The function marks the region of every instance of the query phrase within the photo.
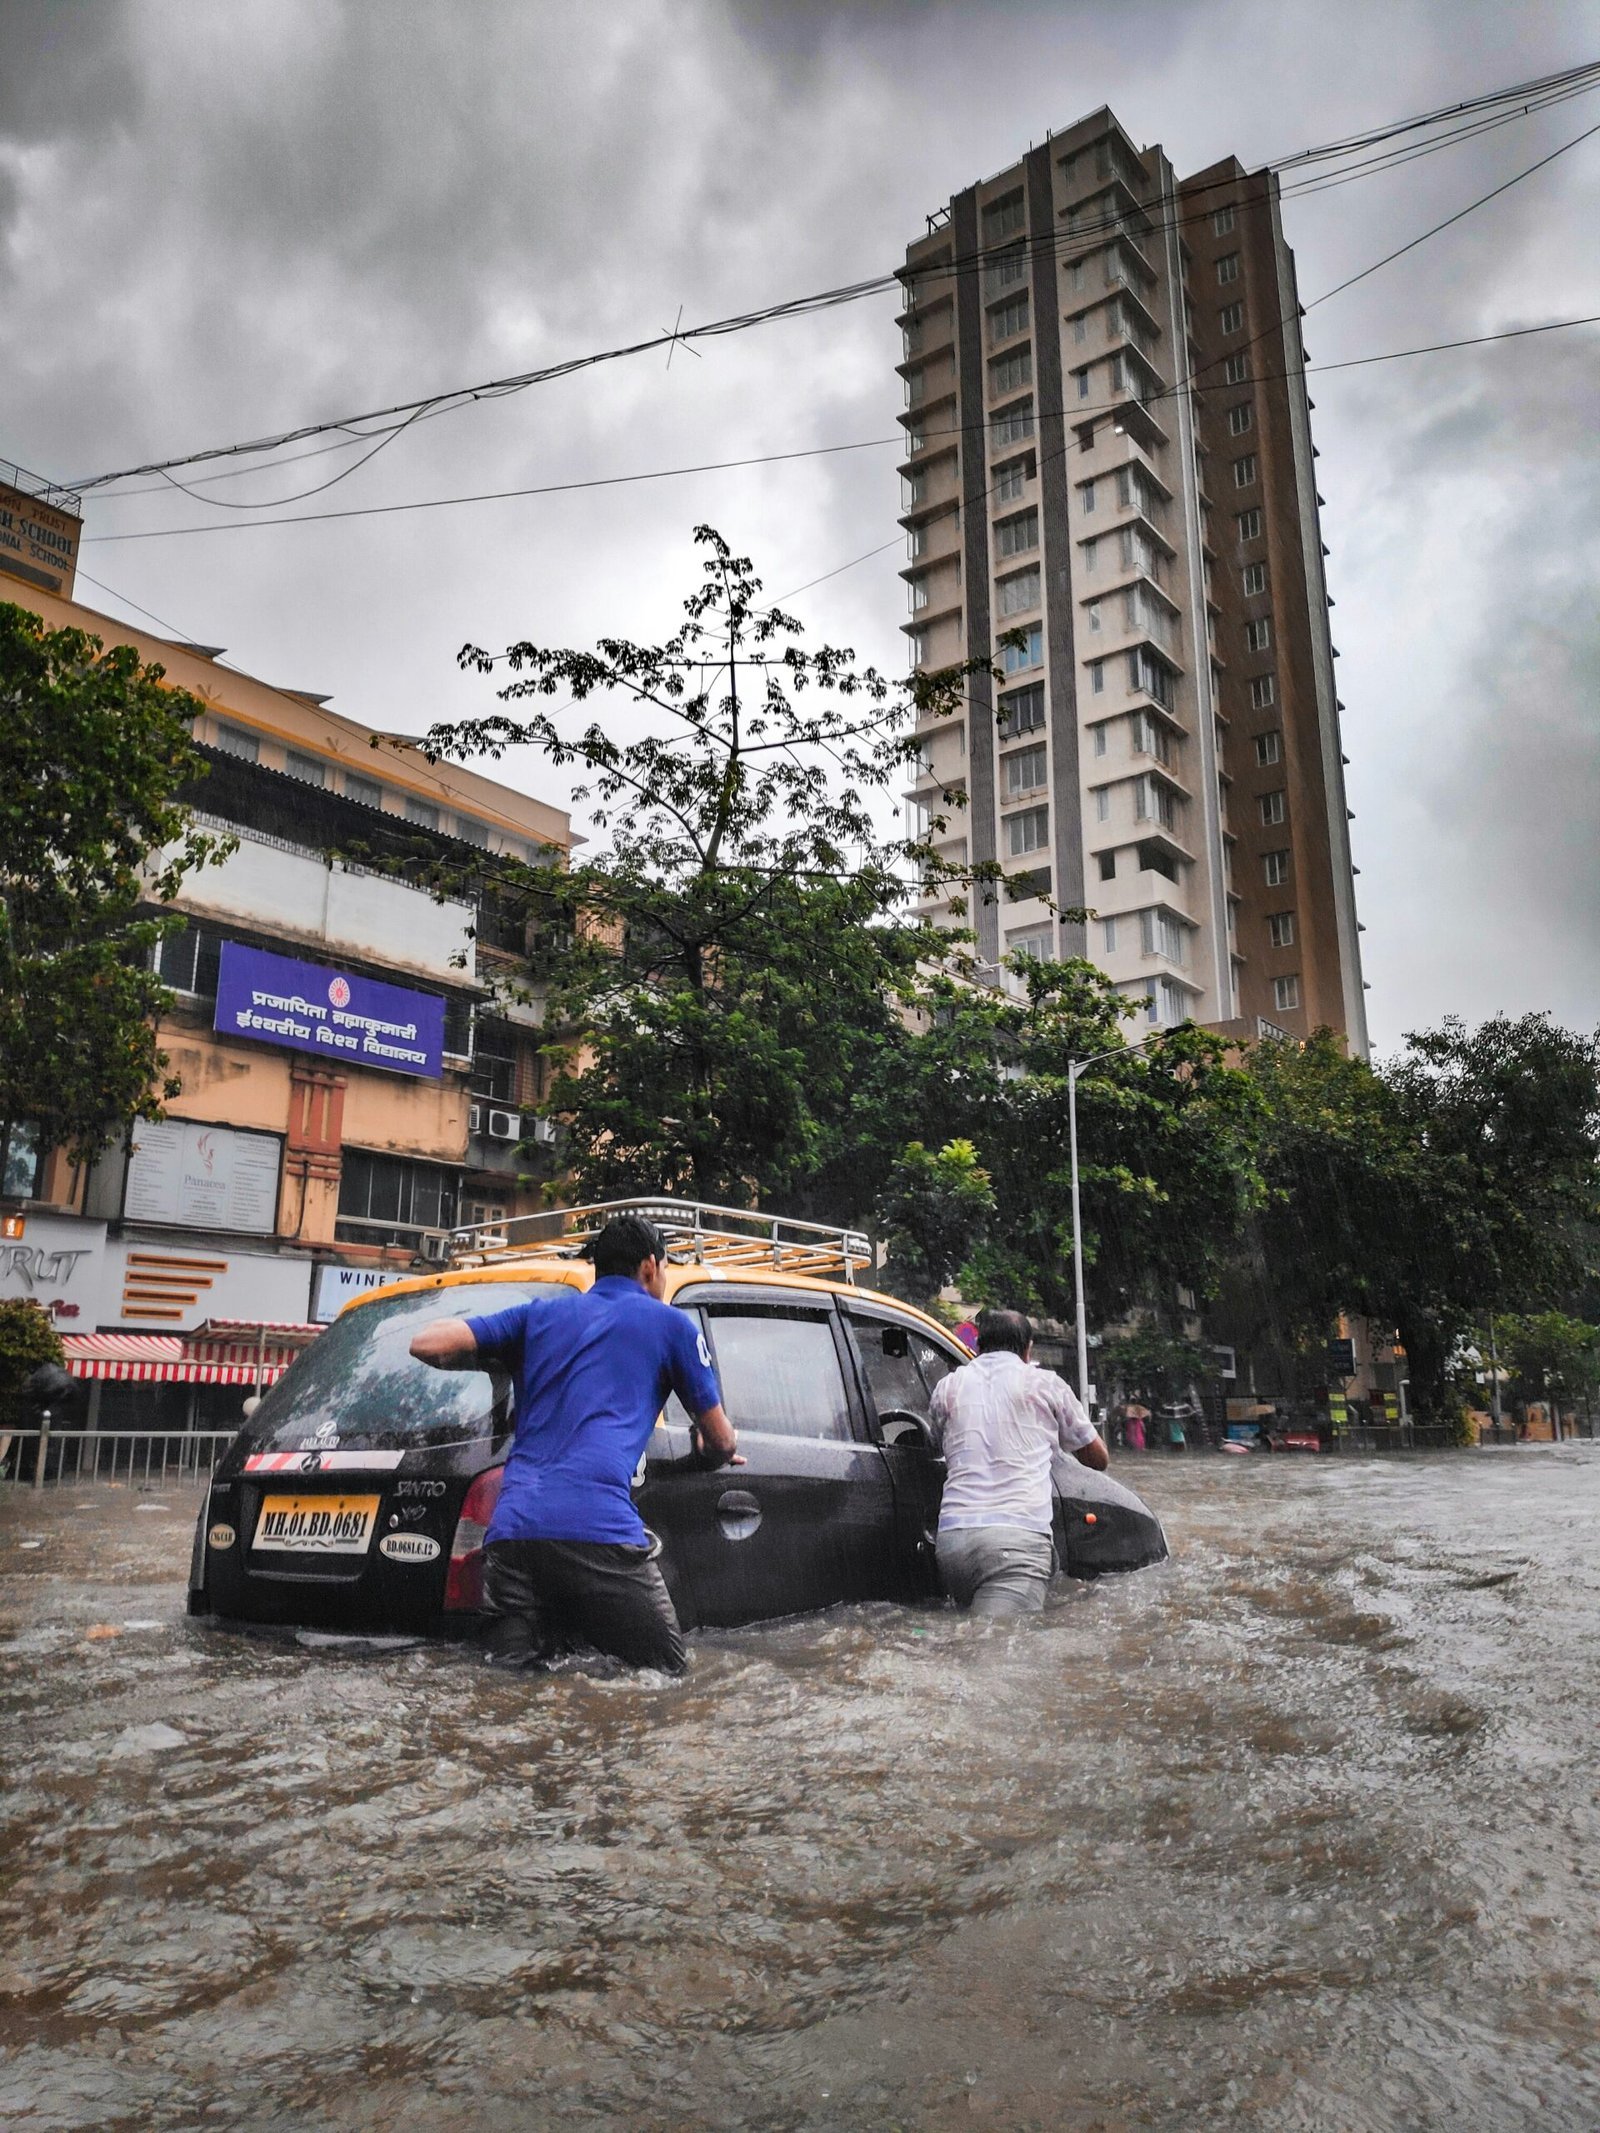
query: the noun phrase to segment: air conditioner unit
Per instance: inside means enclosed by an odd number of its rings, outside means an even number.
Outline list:
[[[483,1107],[475,1102],[469,1105],[469,1133],[476,1136],[483,1131]]]
[[[521,1115],[514,1111],[491,1108],[487,1112],[487,1137],[492,1140],[515,1143],[522,1139]]]
[[[552,1145],[555,1141],[558,1134],[554,1120],[544,1117],[537,1117],[532,1122],[531,1139],[536,1145]]]

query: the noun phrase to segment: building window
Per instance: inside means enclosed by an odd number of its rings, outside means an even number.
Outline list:
[[[254,733],[236,726],[217,722],[214,745],[219,751],[252,763],[259,761],[260,751],[259,737]]]
[[[519,1048],[515,1032],[510,1026],[486,1021],[479,1021],[475,1034],[470,1085],[472,1095],[484,1102],[514,1108],[519,1103]]]
[[[1097,563],[1098,539],[1092,538],[1081,544],[1082,549],[1085,574],[1091,574],[1095,571]]]
[[[1109,819],[1110,807],[1110,787],[1102,786],[1095,789],[1095,799],[1096,819],[1103,822]]]
[[[1236,282],[1239,277],[1240,265],[1240,255],[1236,252],[1219,257],[1216,263],[1216,275],[1218,284],[1225,286]]]
[[[1135,818],[1139,820],[1152,820],[1169,830],[1176,828],[1178,802],[1174,789],[1156,776],[1147,774],[1135,780]]]
[[[456,833],[462,841],[484,850],[489,849],[489,834],[487,826],[479,821],[467,816],[456,816]]]
[[[1257,478],[1257,460],[1255,454],[1245,454],[1233,462],[1233,479],[1235,488],[1243,488],[1254,484]]]
[[[1096,757],[1104,757],[1108,751],[1108,731],[1105,724],[1101,723],[1093,728],[1093,752]]]
[[[926,609],[930,602],[930,594],[928,580],[923,576],[917,576],[908,581],[908,603],[910,612],[914,614]],[[407,811],[409,816],[410,810],[409,804]]]
[[[1027,330],[1029,323],[1029,298],[1025,292],[992,310],[989,315],[989,334],[991,343],[1009,339]],[[1013,259],[1022,256],[1014,254]]]
[[[1251,403],[1245,402],[1230,408],[1228,416],[1228,427],[1231,435],[1242,435],[1251,428],[1253,419]]]
[[[1144,954],[1157,954],[1181,966],[1186,961],[1187,929],[1179,919],[1165,909],[1155,908],[1140,912],[1141,947]]]
[[[33,1198],[37,1191],[39,1168],[38,1129],[30,1123],[16,1123],[0,1130],[0,1196],[10,1199],[24,1200]]]
[[[1089,671],[1091,679],[1091,693],[1097,695],[1104,692],[1105,684],[1105,664],[1103,660],[1094,660],[1089,663]]]
[[[1224,364],[1224,380],[1227,384],[1234,385],[1247,382],[1250,375],[1248,353],[1241,351],[1227,357]]]
[[[357,772],[347,770],[344,775],[344,791],[347,798],[362,805],[375,809],[382,809],[383,788],[380,782]]]
[[[990,362],[990,393],[996,396],[1011,392],[1030,385],[1032,381],[1031,350],[1024,348]]]
[[[1219,312],[1219,330],[1226,335],[1236,333],[1244,329],[1244,307],[1242,303],[1235,302],[1222,307]]]
[[[1273,982],[1274,1004],[1278,1010],[1290,1010],[1300,1007],[1299,979],[1297,973],[1276,977]]]
[[[1102,950],[1107,954],[1115,952],[1117,944],[1117,922],[1115,916],[1102,919]]]
[[[291,749],[286,752],[286,768],[289,775],[310,785],[321,787],[326,786],[326,766],[321,758]]]
[[[1172,678],[1170,670],[1145,647],[1140,647],[1128,653],[1129,689],[1146,692],[1165,708],[1171,708],[1172,692]]]
[[[154,968],[163,983],[179,993],[204,999],[214,999],[217,990],[222,936],[219,930],[210,926],[189,924],[158,942],[154,956]]]
[[[1214,235],[1222,236],[1233,230],[1235,223],[1235,210],[1231,204],[1215,209],[1212,215],[1212,224]]]
[[[926,632],[913,629],[906,632],[909,667],[914,672],[924,664],[926,656]]]
[[[1005,794],[1008,799],[1044,786],[1047,778],[1046,747],[1041,743],[1014,752],[1002,758]]]
[[[1266,767],[1277,764],[1281,759],[1281,738],[1278,730],[1256,736],[1254,745],[1256,761],[1259,766]]]
[[[1091,387],[1091,371],[1087,367],[1078,371],[1074,374],[1077,382],[1077,393],[1080,400],[1089,399]]]
[[[1270,622],[1268,617],[1259,617],[1246,622],[1244,632],[1245,648],[1251,652],[1262,652],[1270,647]]]
[[[1048,841],[1048,807],[1043,805],[1023,810],[1005,819],[1005,826],[1008,856],[1018,856],[1044,849]]]
[[[1242,590],[1245,596],[1253,596],[1263,594],[1266,590],[1266,564],[1262,562],[1255,562],[1244,566],[1242,573]]]
[[[1084,514],[1094,514],[1096,507],[1096,483],[1091,480],[1080,484],[1080,495]]]
[[[1034,509],[998,522],[995,528],[996,549],[999,556],[1005,558],[1036,548],[1038,544],[1038,511]]]
[[[1259,796],[1260,821],[1266,826],[1282,825],[1286,818],[1286,794],[1282,789]]]
[[[1032,399],[1028,398],[996,412],[991,424],[991,442],[998,447],[1023,440],[1034,435],[1034,420]]]
[[[1116,852],[1113,850],[1100,853],[1098,857],[1099,876],[1102,881],[1116,878]]]
[[[1294,916],[1292,910],[1269,915],[1267,922],[1270,942],[1273,947],[1282,948],[1293,945],[1295,937]]]
[[[440,817],[438,806],[414,795],[406,795],[404,810],[407,821],[419,827],[434,830],[438,830]]]
[[[1004,673],[1011,674],[1041,667],[1044,662],[1042,626],[1036,623],[1023,631],[1021,643],[1009,643],[1003,649],[1002,665]]]
[[[1007,936],[1008,952],[1012,955],[1042,962],[1051,959],[1053,948],[1051,933],[1048,929],[1034,928]]]
[[[1020,497],[1024,494],[1027,482],[1032,478],[1034,464],[1031,456],[1009,462],[995,471],[994,495],[997,501],[1004,502]]]
[[[1043,730],[1045,723],[1044,687],[1041,683],[1001,696],[999,702],[1001,739],[1013,739],[1028,733]]]
[[[343,1242],[378,1243],[391,1239],[397,1243],[412,1243],[421,1230],[453,1227],[456,1221],[459,1192],[459,1174],[444,1167],[346,1147],[342,1160],[336,1238]]]
[[[1036,566],[998,580],[998,606],[1001,616],[1008,616],[1036,608],[1040,605],[1040,569]]]
[[[983,217],[984,241],[991,245],[1025,229],[1024,194],[1020,191],[985,207]]]
[[[1252,678],[1249,685],[1251,709],[1262,709],[1270,707],[1275,699],[1275,687],[1274,676],[1265,675]]]
[[[1087,628],[1092,633],[1099,633],[1102,629],[1102,621],[1101,602],[1097,600],[1087,603],[1085,610]]]
[[[1079,313],[1072,320],[1074,343],[1084,343],[1088,336],[1088,313]]]
[[[991,295],[1014,286],[1025,279],[1027,274],[1027,255],[1024,248],[1016,247],[992,262],[989,272],[988,284]]]
[[[1164,765],[1169,762],[1171,746],[1166,729],[1145,711],[1134,712],[1129,722],[1130,742],[1134,751],[1150,755]]]
[[[1240,543],[1245,544],[1260,538],[1262,531],[1262,513],[1259,507],[1255,507],[1235,515]]]
[[[1263,866],[1264,880],[1268,886],[1281,886],[1289,879],[1290,853],[1286,848],[1263,854]]]

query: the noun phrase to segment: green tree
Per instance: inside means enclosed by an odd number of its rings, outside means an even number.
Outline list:
[[[996,1207],[992,1185],[970,1140],[952,1139],[934,1151],[914,1139],[902,1151],[876,1204],[877,1225],[890,1255],[883,1285],[908,1300],[930,1308],[973,1251]]]
[[[1123,1396],[1137,1396],[1151,1409],[1186,1395],[1190,1387],[1213,1376],[1216,1358],[1206,1346],[1170,1332],[1154,1322],[1140,1323],[1105,1340],[1100,1349],[1095,1370],[1106,1390],[1120,1386]]]
[[[38,1418],[23,1396],[23,1387],[31,1373],[42,1364],[64,1362],[63,1344],[51,1320],[33,1299],[0,1299],[0,1425],[9,1430],[34,1426]]]
[[[149,967],[149,951],[168,923],[142,915],[142,906],[172,897],[185,875],[224,848],[194,826],[178,791],[205,768],[188,732],[199,701],[164,685],[162,668],[76,629],[47,630],[40,618],[14,605],[0,603],[0,1134],[30,1128],[40,1148],[63,1146],[86,1159],[135,1119],[159,1117],[162,1097],[176,1093],[155,1038],[154,1021],[169,996]]]
[[[1510,1393],[1513,1403],[1525,1406],[1529,1401],[1552,1399],[1559,1405],[1580,1405],[1589,1412],[1600,1386],[1600,1327],[1555,1310],[1496,1320],[1496,1339],[1501,1358],[1511,1373]]]
[[[1254,1298],[1257,1321],[1291,1344],[1320,1338],[1341,1308],[1397,1330],[1406,1355],[1414,1406],[1427,1415],[1448,1411],[1450,1356],[1488,1312],[1524,1313],[1562,1307],[1590,1277],[1600,1236],[1600,1042],[1561,1030],[1539,1015],[1493,1019],[1471,1032],[1457,1020],[1407,1038],[1403,1055],[1377,1068],[1345,1055],[1333,1034],[1321,1031],[1303,1047],[1277,1043],[1259,1046],[1250,1063],[1270,1120],[1262,1154],[1267,1198],[1249,1238],[1235,1295]]]
[[[660,645],[607,638],[592,652],[515,644],[502,657],[517,678],[499,692],[507,710],[429,733],[428,754],[469,759],[532,743],[556,767],[576,766],[604,846],[577,865],[506,869],[496,893],[522,901],[542,948],[550,1024],[584,1034],[562,1049],[548,1108],[563,1121],[572,1188],[598,1198],[645,1190],[803,1210],[860,1152],[850,1117],[877,1053],[898,1043],[897,994],[913,983],[919,960],[950,942],[906,912],[908,860],[929,877],[996,893],[997,869],[948,868],[928,843],[883,836],[872,805],[909,775],[917,750],[906,730],[916,715],[947,715],[962,704],[970,666],[893,685],[841,648],[801,649],[798,621],[760,602],[760,580],[711,528],[695,534],[708,553],[682,627]],[[906,1137],[903,1123],[849,1204],[864,1211]],[[606,710],[574,733],[542,701],[557,695]],[[461,663],[491,673],[497,659],[468,646]]]

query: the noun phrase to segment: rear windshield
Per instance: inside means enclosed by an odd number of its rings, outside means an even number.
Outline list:
[[[441,1318],[482,1315],[553,1292],[548,1284],[468,1283],[366,1303],[345,1312],[300,1355],[264,1399],[245,1432],[262,1450],[298,1450],[312,1441],[368,1449],[418,1446],[495,1435],[510,1427],[510,1385],[503,1370],[441,1370],[411,1359],[408,1344],[423,1325]]]

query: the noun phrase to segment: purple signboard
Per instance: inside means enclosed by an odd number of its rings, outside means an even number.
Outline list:
[[[444,1000],[359,975],[223,941],[214,1022],[217,1032],[312,1053],[327,1061],[437,1079],[442,1073]]]

